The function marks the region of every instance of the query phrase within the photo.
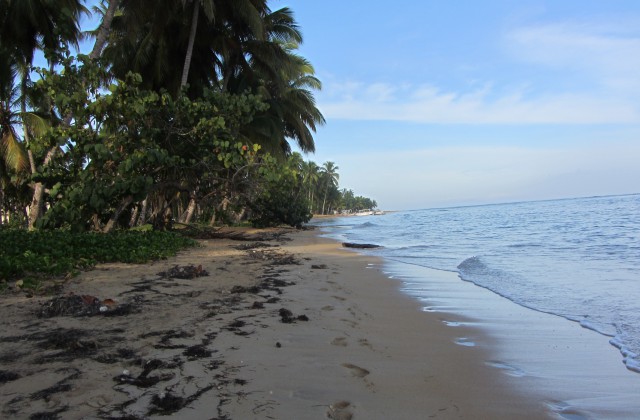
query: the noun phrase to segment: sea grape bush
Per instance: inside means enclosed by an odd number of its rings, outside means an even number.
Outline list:
[[[228,194],[229,180],[240,168],[253,164],[260,147],[255,144],[249,145],[239,134],[241,127],[251,121],[255,113],[267,107],[258,96],[249,94],[233,95],[210,91],[193,100],[184,95],[174,97],[166,92],[147,91],[140,88],[141,77],[130,72],[125,79],[111,85],[107,91],[99,89],[107,75],[105,70],[80,57],[81,66],[72,57],[64,61],[64,72],[51,72],[41,69],[41,78],[34,87],[40,96],[50,101],[60,119],[73,114],[73,124],[60,123],[50,128],[37,147],[42,151],[58,147],[63,149],[34,179],[47,185],[49,209],[38,223],[41,228],[71,227],[74,231],[92,230],[107,232],[116,227],[121,217],[137,202],[153,197],[155,216],[160,217],[163,210],[188,197],[200,200],[204,196],[221,201]]]

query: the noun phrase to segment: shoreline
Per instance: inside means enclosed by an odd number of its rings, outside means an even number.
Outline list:
[[[281,237],[271,241],[240,242],[228,240],[202,240],[203,246],[164,261],[144,265],[104,264],[66,283],[60,296],[92,296],[114,300],[118,307],[107,315],[37,317],[35,313],[50,302],[51,297],[2,296],[0,314],[5,321],[0,354],[2,414],[16,418],[27,418],[37,413],[63,418],[135,417],[149,419],[171,414],[186,418],[402,418],[553,418],[558,414],[552,403],[523,389],[521,378],[511,377],[485,362],[493,359],[494,339],[472,325],[447,326],[438,316],[422,310],[423,304],[404,293],[397,281],[382,273],[382,260],[342,249],[340,243],[310,231],[288,232],[289,241]],[[171,267],[190,265],[209,275],[181,280],[170,276]],[[486,336],[487,346],[466,346],[455,343],[461,336]]]
[[[487,289],[461,279],[457,273],[421,267],[397,268],[402,262],[385,265],[385,271],[399,281],[403,291],[421,303],[426,311],[454,329],[466,324],[472,327],[472,335],[459,334],[458,344],[487,348],[493,358],[484,362],[506,375],[515,378],[515,386],[543,402],[561,418],[584,419],[590,418],[633,419],[640,410],[640,376],[626,367],[619,350],[609,342],[609,338],[568,319],[521,306]],[[425,289],[429,296],[424,298]]]

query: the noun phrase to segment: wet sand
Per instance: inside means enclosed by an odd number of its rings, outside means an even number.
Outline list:
[[[510,376],[486,362],[495,358],[489,346],[464,346],[455,341],[479,332],[473,325],[448,326],[439,316],[423,311],[423,304],[401,292],[398,282],[381,274],[379,260],[345,250],[337,243],[309,231],[288,231],[284,237],[252,241],[208,240],[174,258],[146,265],[106,264],[66,282],[56,296],[26,297],[22,295],[3,296],[0,300],[3,327],[0,338],[0,385],[1,417],[8,418],[151,418],[173,415],[177,418],[262,419],[351,419],[553,418],[554,412],[543,399],[522,390],[521,378]],[[83,313],[60,313],[62,298],[89,305]]]
[[[416,266],[397,266],[386,264],[386,270],[404,274],[395,276],[403,291],[419,299],[425,310],[453,329],[463,326],[472,327],[470,331],[458,333],[458,344],[488,349],[492,358],[484,362],[516,379],[513,386],[543,403],[560,419],[636,419],[640,410],[640,375],[627,369],[620,351],[609,343],[609,338],[561,317],[525,308],[488,290],[460,279],[458,274]]]

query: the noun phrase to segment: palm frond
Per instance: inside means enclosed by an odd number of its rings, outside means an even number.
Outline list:
[[[27,170],[29,167],[29,162],[28,157],[23,145],[19,140],[13,128],[10,128],[5,130],[5,131],[0,139],[0,156],[5,163],[7,167],[17,172],[21,172]]]

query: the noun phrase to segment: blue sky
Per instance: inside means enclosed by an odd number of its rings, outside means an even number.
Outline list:
[[[300,52],[313,63],[325,88],[315,96],[328,124],[318,130],[316,138],[317,153],[307,156],[318,163],[333,161],[340,167],[340,185],[377,200],[383,209],[412,209],[441,206],[640,192],[640,3],[636,1],[535,0],[385,1],[275,1],[271,3],[272,8],[291,6],[306,38]]]

